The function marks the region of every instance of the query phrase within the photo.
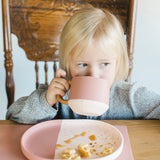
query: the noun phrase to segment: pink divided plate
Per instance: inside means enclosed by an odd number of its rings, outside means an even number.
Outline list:
[[[21,149],[23,153],[28,159],[33,160],[45,160],[62,159],[62,151],[67,148],[73,148],[77,150],[79,144],[88,144],[92,154],[90,157],[82,157],[82,160],[86,159],[113,160],[119,156],[122,151],[123,147],[124,141],[123,137],[119,130],[113,126],[107,123],[101,121],[93,120],[52,120],[50,121],[46,121],[33,126],[26,131],[23,135],[21,139]],[[102,155],[104,154],[106,148],[110,148],[114,151],[112,153],[106,156]]]

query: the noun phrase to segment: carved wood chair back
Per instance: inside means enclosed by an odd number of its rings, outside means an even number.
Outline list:
[[[48,84],[48,67],[47,62],[52,60],[54,73],[57,69],[58,55],[59,39],[62,29],[64,25],[71,16],[78,10],[83,7],[87,5],[92,5],[96,7],[105,8],[109,10],[118,17],[121,21],[124,28],[127,40],[128,45],[128,49],[130,64],[130,68],[128,78],[129,81],[131,76],[134,44],[135,27],[136,17],[137,0],[68,0],[64,1],[60,0],[22,0],[2,0],[3,24],[4,43],[6,78],[6,89],[8,100],[8,107],[14,102],[14,97],[15,87],[13,73],[12,74],[13,67],[12,52],[11,33],[13,33],[18,37],[18,41],[19,45],[25,52],[28,59],[35,62],[36,82],[36,89],[39,84],[39,82],[38,71],[39,73],[38,64],[39,61],[44,61],[45,79],[45,83]]]

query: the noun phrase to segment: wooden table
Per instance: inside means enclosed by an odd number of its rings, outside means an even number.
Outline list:
[[[129,136],[131,144],[132,150],[134,157],[135,160],[160,160],[160,121],[158,120],[106,120],[104,121],[113,125],[123,125],[127,126]],[[13,122],[6,120],[0,120],[0,125],[7,124],[17,124]]]
[[[104,121],[114,125],[126,125],[127,127],[131,145],[133,154],[135,160],[160,160],[160,121],[158,120],[117,120],[113,120],[109,121]]]

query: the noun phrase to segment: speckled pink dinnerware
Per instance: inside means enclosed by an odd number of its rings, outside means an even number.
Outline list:
[[[22,152],[27,159],[32,160],[62,160],[62,153],[64,149],[68,148],[72,148],[77,149],[78,144],[89,144],[90,148],[92,148],[95,152],[92,153],[90,157],[81,157],[81,160],[87,160],[91,159],[100,160],[115,160],[121,153],[123,149],[124,145],[124,139],[121,133],[118,129],[111,125],[107,123],[99,121],[93,120],[50,120],[52,121],[43,122],[35,125],[28,129],[23,135],[21,139],[21,148]],[[102,154],[106,148],[113,148],[113,153],[103,156]],[[89,138],[92,134],[97,138],[93,140]]]
[[[80,77],[75,77],[72,79],[69,96],[68,102],[67,102],[71,109],[76,113],[81,115],[94,116],[99,116],[106,112],[108,110],[109,106],[109,95],[110,87],[107,82],[106,80],[99,78],[88,76],[78,76]]]

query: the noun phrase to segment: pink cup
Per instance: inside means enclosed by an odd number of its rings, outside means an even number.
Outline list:
[[[60,102],[64,104],[68,104],[73,111],[74,112],[81,115],[94,116],[99,116],[101,115],[108,110],[109,106],[109,95],[110,87],[107,82],[106,80],[98,78],[87,76],[82,76],[78,77],[74,77],[72,80],[70,89],[69,98],[68,100],[64,100],[59,96],[57,97]]]

